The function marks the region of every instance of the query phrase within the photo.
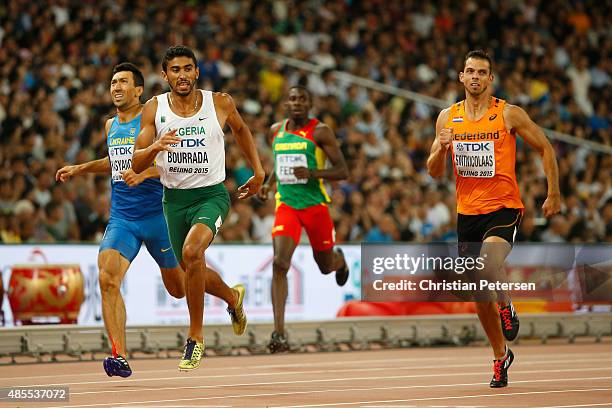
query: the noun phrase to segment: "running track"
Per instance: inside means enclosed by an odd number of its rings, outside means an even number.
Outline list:
[[[490,389],[488,385],[492,372],[488,348],[480,347],[446,348],[419,348],[357,352],[297,354],[207,358],[199,369],[191,373],[178,373],[176,359],[133,359],[131,363],[134,373],[129,379],[107,378],[99,361],[0,366],[0,387],[67,385],[70,391],[69,403],[18,403],[0,401],[0,407],[18,406],[27,407],[150,407],[358,407],[379,408],[406,407],[590,407],[612,407],[612,339],[605,337],[602,343],[547,345],[516,345],[512,347],[517,358],[510,370],[510,386],[503,389]]]

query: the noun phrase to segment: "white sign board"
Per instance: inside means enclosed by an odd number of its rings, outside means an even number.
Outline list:
[[[332,320],[345,301],[360,298],[360,245],[342,246],[351,270],[349,282],[342,288],[338,287],[333,274],[323,276],[318,269],[309,246],[303,245],[296,249],[288,275],[289,293],[286,309],[287,322],[303,320]],[[245,307],[250,322],[272,322],[273,317],[270,291],[273,255],[271,245],[230,245],[214,244],[206,251],[206,260],[209,266],[219,272],[230,286],[242,282],[247,288]],[[188,312],[185,299],[174,299],[165,291],[158,266],[143,246],[127,273],[122,286],[122,293],[125,301],[128,325],[188,324]],[[94,245],[0,245],[0,262],[5,290],[9,289],[10,272],[13,265],[49,263],[54,264],[79,264],[85,281],[85,299],[80,311],[78,323],[84,325],[102,325],[100,292],[98,282],[98,269],[97,265],[98,247]],[[225,301],[207,295],[205,302],[205,323],[229,323]],[[14,325],[7,294],[5,294],[3,306],[8,327]]]

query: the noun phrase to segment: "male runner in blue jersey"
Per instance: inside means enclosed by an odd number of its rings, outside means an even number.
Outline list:
[[[114,67],[110,90],[113,103],[117,109],[117,115],[106,122],[105,130],[107,136],[108,156],[98,160],[61,168],[55,176],[58,181],[66,182],[70,177],[85,173],[111,173],[111,216],[101,244],[98,260],[103,317],[113,349],[113,356],[104,359],[104,369],[109,376],[129,377],[132,372],[126,358],[125,326],[126,318],[125,305],[120,292],[120,285],[130,264],[138,253],[143,242],[159,266],[164,284],[171,295],[177,298],[184,297],[184,273],[173,253],[162,208],[162,188],[157,167],[150,167],[138,175],[131,170],[132,147],[140,130],[142,106],[140,99],[144,85],[144,77],[137,67],[130,63],[121,63]],[[241,284],[233,289],[228,287],[214,270],[207,273],[207,292],[223,299],[228,303],[230,313],[242,308],[244,289]]]

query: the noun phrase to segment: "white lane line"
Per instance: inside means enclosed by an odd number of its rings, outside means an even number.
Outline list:
[[[142,405],[142,403],[136,402],[131,404],[133,405],[117,406],[113,406],[110,408],[123,408],[127,407],[156,408],[230,408],[233,406],[227,405]]]
[[[123,388],[119,390],[110,390],[71,392],[70,395],[80,395],[135,392],[149,392],[196,389],[206,389],[229,388],[260,386],[301,384],[322,383],[329,383],[365,381],[382,380],[403,380],[413,378],[452,377],[480,376],[487,375],[480,372],[471,372],[469,373],[458,373],[450,374],[446,373],[440,374],[427,374],[405,375],[387,376],[365,377],[349,377],[343,378],[279,381],[267,382],[245,383],[188,386],[170,387],[160,387],[144,389],[139,387],[130,389]],[[590,371],[611,371],[611,367],[600,369],[566,369],[545,371],[549,373],[555,372],[560,373]],[[523,374],[542,374],[541,370],[532,370],[528,371],[513,371],[512,375]],[[597,379],[606,379],[611,377],[593,377]],[[562,381],[566,379],[562,378],[557,380]]]
[[[561,405],[547,406],[533,407],[536,408],[571,408],[588,407],[601,406],[605,406],[612,407],[612,402],[608,402],[610,403],[599,403],[589,404],[569,405]]]
[[[243,398],[269,397],[290,395],[317,394],[336,392],[336,393],[370,391],[380,391],[414,389],[441,388],[445,388],[475,386],[483,387],[487,383],[479,382],[477,383],[445,384],[425,385],[398,386],[388,387],[351,388],[297,391],[272,393],[246,394],[242,394],[202,397],[197,397],[177,399],[142,401],[137,401],[121,403],[114,403],[114,405],[121,406],[129,404],[139,403],[143,404],[173,402],[213,400],[218,399]],[[411,399],[412,400],[390,400],[343,403],[337,403],[337,405],[390,402],[397,402],[422,401],[441,399],[452,399],[458,397],[441,397],[439,398]],[[542,379],[536,380],[512,381],[512,384],[528,383],[531,384],[535,383],[558,382],[560,379]],[[612,377],[594,377],[590,378],[566,378],[562,381],[606,380],[610,380]],[[63,406],[49,407],[50,408],[91,407],[105,406],[109,403],[103,404],[67,405]],[[485,394],[482,396],[489,396],[504,395],[504,394]],[[332,406],[336,404],[324,404],[320,406]],[[612,390],[612,388],[606,389],[592,389],[595,390]],[[553,391],[548,392],[570,392],[568,391]],[[289,407],[276,407],[279,408],[291,408]],[[308,404],[303,407],[308,407]]]
[[[595,388],[591,389],[558,390],[507,393],[483,394],[460,396],[434,397],[424,398],[420,398],[401,400],[389,400],[369,401],[347,402],[341,403],[319,404],[300,405],[282,406],[277,406],[273,408],[310,408],[315,407],[359,405],[373,403],[383,403],[387,402],[391,403],[400,402],[427,401],[455,399],[480,398],[487,397],[511,396],[522,395],[550,394],[552,393],[573,393],[582,392],[605,391],[611,391],[612,388]]]
[[[128,407],[157,408],[230,408],[233,406],[227,405],[148,405],[144,406],[140,403],[136,402],[137,403],[131,403],[134,405],[127,405]],[[125,408],[125,406],[113,406],[110,408]]]
[[[234,374],[186,376],[181,376],[177,375],[170,377],[142,378],[133,378],[120,380],[122,384],[178,380],[182,381],[189,380],[204,380],[228,378],[233,379],[241,377],[259,377],[274,376],[327,374],[361,372],[370,372],[396,370],[417,370],[434,369],[438,370],[450,368],[490,368],[491,364],[479,363],[471,364],[432,365],[416,366],[390,367],[355,368],[308,371],[283,371],[271,373],[256,373]],[[569,364],[591,362],[600,364],[606,361],[612,361],[612,358],[600,358],[590,360],[582,359],[560,360],[551,361],[543,360],[520,361],[520,365],[561,364]],[[32,387],[55,386],[96,385],[108,385],[110,380],[106,379],[102,381],[87,381],[66,383],[40,384],[26,384],[22,385],[13,383],[4,386],[25,386]],[[550,372],[554,370],[543,370],[537,372]],[[602,371],[608,368],[601,368]]]
[[[394,358],[390,357],[385,359],[349,360],[340,360],[316,362],[292,363],[283,364],[251,365],[246,366],[238,364],[234,366],[222,367],[210,367],[206,369],[212,372],[216,370],[226,372],[229,370],[238,370],[243,372],[248,369],[260,370],[263,369],[271,369],[317,367],[344,365],[360,365],[384,363],[402,363],[438,361],[448,361],[450,357]],[[578,353],[556,354],[552,354],[544,355],[530,354],[530,356],[537,356],[538,359],[542,359],[541,363],[554,363],[556,358],[579,358],[580,356],[593,357],[597,353]],[[66,374],[12,377],[11,375],[11,380],[28,380],[48,378],[74,377],[76,375],[81,377],[90,376],[99,376],[101,371],[93,373]],[[451,357],[454,362],[463,360],[472,361],[480,356],[474,355],[466,356],[460,355]],[[163,373],[176,372],[175,368],[170,369],[154,370],[140,370],[137,372],[150,374],[155,373]],[[612,361],[612,359],[594,358],[589,359],[582,359],[578,361]],[[54,363],[54,364],[69,364],[92,363],[87,361],[80,362]],[[290,354],[275,356],[280,359],[287,357],[299,356]],[[142,362],[153,361],[149,359],[135,359],[134,361]],[[454,351],[462,351],[457,349],[448,349]],[[94,361],[97,363],[101,366],[101,361]],[[529,358],[525,353],[520,355]],[[0,366],[0,371],[2,371],[3,366]],[[250,358],[258,358],[256,355]],[[381,351],[375,351],[374,353],[378,353]],[[32,366],[38,366],[33,363]]]
[[[416,408],[419,406],[415,405],[379,405],[368,405],[366,406],[361,407],[364,408]],[[476,407],[472,407],[470,408],[474,408]],[[433,407],[428,407],[431,408]],[[459,407],[454,407],[457,408]]]

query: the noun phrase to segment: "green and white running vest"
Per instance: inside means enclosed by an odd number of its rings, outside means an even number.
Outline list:
[[[187,118],[178,116],[170,110],[169,99],[169,92],[156,96],[158,104],[155,120],[156,130],[156,141],[172,129],[177,129],[176,135],[181,138],[181,142],[173,146],[170,152],[162,151],[156,157],[156,164],[160,173],[160,181],[165,187],[173,189],[190,189],[210,186],[222,183],[225,179],[225,159],[224,134],[217,118],[211,91],[198,90],[203,94],[202,106],[196,114]]]

